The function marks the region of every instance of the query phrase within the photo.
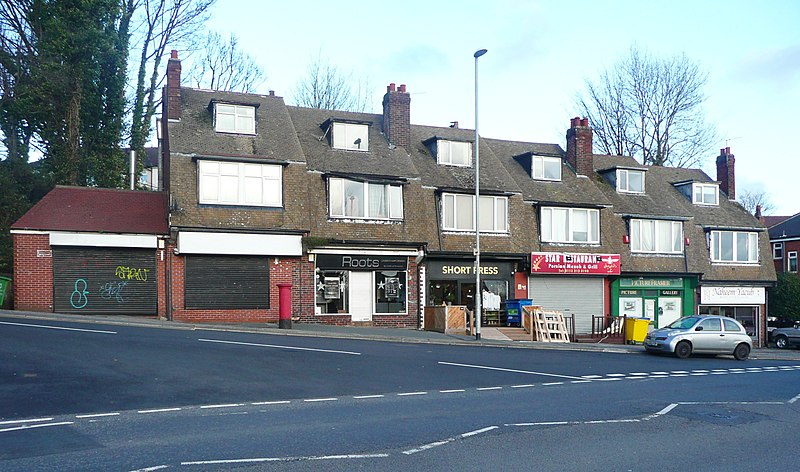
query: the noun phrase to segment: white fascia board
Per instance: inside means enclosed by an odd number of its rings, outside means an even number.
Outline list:
[[[178,254],[185,254],[251,255],[274,256],[302,256],[302,238],[298,235],[238,233],[192,232],[180,231],[178,235]]]
[[[112,234],[90,233],[50,232],[50,246],[77,246],[100,247],[152,248],[153,249],[157,248],[157,235],[129,234]]]
[[[373,256],[386,255],[415,256],[422,254],[422,250],[412,249],[370,249],[355,246],[351,247],[323,248],[308,249],[309,254],[336,254],[359,255],[375,255]]]

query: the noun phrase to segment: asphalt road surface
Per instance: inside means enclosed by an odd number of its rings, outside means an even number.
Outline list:
[[[683,360],[648,355],[397,343],[195,330],[181,330],[0,318],[0,470],[143,470],[604,470],[642,471],[663,470],[721,471],[795,469],[791,446],[800,432],[800,361],[735,361],[730,358],[700,357]]]

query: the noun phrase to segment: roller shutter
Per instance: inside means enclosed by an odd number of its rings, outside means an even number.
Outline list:
[[[582,334],[591,333],[592,316],[603,315],[603,279],[588,277],[555,277],[538,276],[529,278],[529,297],[533,299],[533,304],[541,306],[546,309],[562,311],[566,315],[574,315],[576,334]]]
[[[263,256],[187,255],[185,267],[185,308],[190,309],[269,309],[269,273],[268,258]]]
[[[153,315],[157,315],[157,286],[156,255],[153,249],[78,247],[63,246],[53,248],[54,311],[65,313]]]

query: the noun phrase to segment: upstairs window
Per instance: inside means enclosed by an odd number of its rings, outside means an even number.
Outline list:
[[[693,203],[703,205],[718,205],[718,186],[714,184],[703,184],[695,183],[693,186]]]
[[[631,252],[638,253],[650,253],[681,254],[683,251],[683,242],[682,223],[674,221],[646,220],[632,219],[630,223],[630,236]]]
[[[215,131],[225,133],[248,134],[255,134],[255,107],[251,106],[234,105],[230,104],[215,103]]]
[[[475,231],[475,221],[474,208],[475,196],[463,194],[442,194],[442,219],[443,229],[447,231]],[[480,220],[479,227],[481,232],[502,233],[508,231],[508,198],[500,196],[480,196]]]
[[[329,197],[330,217],[335,218],[403,220],[403,201],[402,186],[378,183],[361,182],[340,178],[329,178]]]
[[[788,272],[797,273],[798,271],[798,251],[790,251],[788,253],[787,268]]]
[[[282,207],[282,166],[276,165],[213,161],[201,160],[198,164],[198,190],[199,204],[236,205]]]
[[[471,143],[465,142],[459,142],[443,140],[437,140],[437,161],[439,164],[448,165],[468,167],[471,166],[471,154],[472,148]]]
[[[773,259],[783,259],[784,255],[784,247],[782,242],[776,242],[773,246]]]
[[[560,158],[553,157],[539,156],[531,156],[531,173],[533,179],[544,180],[561,181],[561,171],[562,163]]]
[[[627,193],[645,193],[645,174],[643,171],[624,169],[617,169],[617,191]]]
[[[541,242],[599,244],[599,210],[593,209],[586,209],[543,207],[541,211]]]
[[[716,262],[749,263],[758,263],[758,234],[754,232],[716,231],[711,231],[711,239],[710,243],[711,261]]]
[[[361,124],[334,122],[332,125],[332,146],[337,149],[364,151],[369,151],[369,126],[365,124]]]

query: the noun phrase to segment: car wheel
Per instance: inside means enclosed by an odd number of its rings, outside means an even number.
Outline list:
[[[776,336],[775,341],[776,347],[780,349],[784,349],[788,348],[788,338],[784,335],[780,335]]]
[[[681,341],[676,345],[675,350],[675,354],[677,358],[683,359],[688,358],[691,354],[692,348],[691,344],[687,341]]]
[[[734,358],[741,361],[745,360],[749,357],[750,351],[750,347],[744,343],[740,343],[735,349],[733,353]]]

